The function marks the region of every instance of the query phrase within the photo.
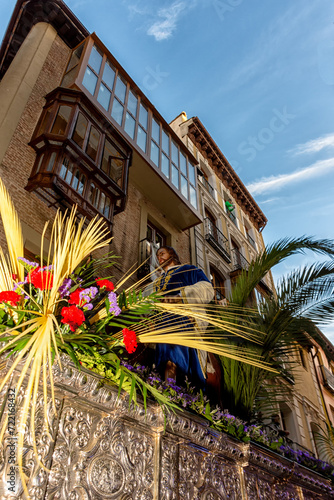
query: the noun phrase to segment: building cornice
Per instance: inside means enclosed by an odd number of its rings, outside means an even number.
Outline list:
[[[18,0],[16,4],[3,39],[0,49],[0,81],[6,72],[11,63],[29,32],[34,25],[41,22],[45,22],[52,25],[63,40],[72,49],[90,34],[89,32],[62,0]]]
[[[189,138],[193,141],[196,146],[208,160],[212,167],[217,173],[225,186],[232,191],[238,203],[251,218],[259,229],[264,228],[268,220],[257,204],[228,161],[201,122],[198,117],[194,117],[189,120],[188,131]]]

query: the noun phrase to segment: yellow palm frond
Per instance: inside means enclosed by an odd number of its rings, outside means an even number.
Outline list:
[[[11,274],[16,274],[20,282],[24,279],[24,270],[22,266],[16,258],[24,256],[24,248],[22,230],[18,216],[8,192],[3,182],[0,177],[0,213],[7,242],[10,265],[9,273],[11,278]],[[3,267],[1,264],[0,271],[0,285],[2,290],[4,290],[3,285],[6,280],[3,274]],[[3,254],[1,254],[0,259],[3,265]],[[11,281],[10,286],[7,290],[12,289],[12,283]]]

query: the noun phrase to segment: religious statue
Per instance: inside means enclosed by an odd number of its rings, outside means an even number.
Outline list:
[[[153,290],[163,294],[162,300],[166,302],[199,303],[203,304],[208,303],[214,298],[214,290],[209,280],[202,270],[192,265],[181,265],[178,255],[172,247],[164,246],[157,251],[157,258],[163,274],[153,283]],[[160,344],[156,344],[156,366],[161,375],[166,379],[170,378],[182,380],[186,376],[199,387],[205,388],[208,370],[214,371],[206,352],[178,345]],[[201,332],[205,331],[205,325],[199,325],[189,318],[173,317],[170,315],[165,319],[172,324],[172,322],[184,322],[184,328],[194,328]]]

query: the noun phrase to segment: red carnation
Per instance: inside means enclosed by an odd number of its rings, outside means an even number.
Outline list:
[[[134,353],[137,347],[136,334],[134,331],[129,330],[126,328],[122,330],[123,336],[123,341],[126,349],[128,353]]]
[[[21,296],[17,293],[13,291],[2,291],[4,292],[0,292],[0,302],[5,302],[10,304],[15,307],[20,300]]]
[[[70,331],[75,332],[78,327],[85,321],[85,317],[83,311],[75,306],[76,305],[73,305],[68,307],[63,307],[61,311],[61,314],[63,318],[61,322],[70,326]]]
[[[110,281],[106,279],[98,278],[96,278],[96,284],[101,288],[105,287],[107,292],[113,291],[114,289],[114,284]]]
[[[38,267],[37,267],[29,272],[27,276],[27,282],[29,283],[33,283],[33,281],[32,281],[35,277],[40,272],[41,268],[39,265]]]
[[[75,291],[70,294],[68,302],[71,304],[74,304],[80,306],[78,307],[82,307],[86,302],[86,301],[80,298],[80,292],[81,292],[85,289],[81,288],[77,288]]]
[[[41,289],[42,290],[49,290],[52,288],[53,284],[53,275],[51,272],[47,271],[41,271],[37,272],[33,271],[31,274],[30,278],[30,282],[37,288]]]

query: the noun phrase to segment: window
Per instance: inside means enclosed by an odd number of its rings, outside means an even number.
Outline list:
[[[146,231],[146,238],[139,242],[139,252],[140,256],[139,259],[141,265],[138,269],[138,277],[141,278],[148,275],[153,272],[158,266],[158,262],[156,258],[156,254],[157,250],[166,244],[166,237],[164,233],[152,223],[148,220]]]
[[[225,282],[221,275],[210,266],[210,280],[215,292],[214,301],[218,304],[224,305],[227,304],[226,298],[225,287]]]
[[[218,233],[216,223],[216,221],[214,217],[209,211],[205,210],[205,213],[208,225],[207,229],[208,229],[210,235],[217,241],[218,241]]]
[[[70,106],[63,105],[59,106],[58,112],[51,131],[52,134],[60,135],[64,135],[66,130],[67,124],[68,124],[72,108],[71,106]]]
[[[80,114],[79,112],[78,116],[74,131],[72,137],[72,138],[77,145],[82,149],[83,149],[84,141],[86,133],[88,126],[88,121],[81,112]]]
[[[307,358],[306,358],[304,350],[301,348],[298,349],[300,361],[303,367],[307,370]]]

